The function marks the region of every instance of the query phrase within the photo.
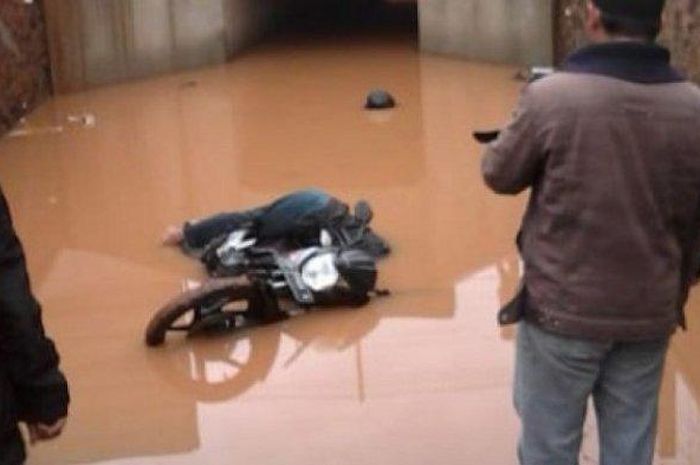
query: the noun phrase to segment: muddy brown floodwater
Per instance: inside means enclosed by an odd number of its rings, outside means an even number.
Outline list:
[[[418,54],[410,41],[387,37],[356,40],[299,41],[267,44],[249,52],[229,65],[56,98],[36,111],[18,132],[0,142],[0,180],[11,203],[28,254],[34,288],[45,307],[45,323],[61,349],[74,400],[68,427],[62,439],[31,449],[30,465],[112,464],[284,464],[423,465],[427,463],[513,465],[519,424],[511,407],[512,330],[498,330],[494,313],[517,286],[519,267],[513,241],[525,198],[498,198],[487,191],[479,176],[479,147],[469,139],[471,129],[493,127],[507,121],[521,84],[512,80],[515,70]],[[396,253],[381,265],[381,283],[395,294],[359,310],[338,310],[308,314],[273,326],[206,340],[170,339],[164,348],[149,351],[142,342],[143,328],[153,310],[178,291],[184,278],[201,278],[199,265],[157,244],[165,225],[203,214],[260,203],[291,189],[318,186],[350,201],[366,197],[376,209],[376,228],[394,243]],[[700,464],[700,365],[695,361],[700,345],[700,296],[694,294],[690,308],[690,332],[675,338],[664,385],[658,464]],[[367,90],[384,86],[398,98],[399,107],[384,114],[361,110]],[[589,425],[582,463],[595,463],[594,429]]]

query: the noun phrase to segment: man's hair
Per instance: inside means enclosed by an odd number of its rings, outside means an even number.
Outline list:
[[[623,36],[643,39],[650,42],[655,41],[661,30],[661,20],[644,20],[622,17],[601,12],[601,19],[603,26],[607,33],[613,36]]]

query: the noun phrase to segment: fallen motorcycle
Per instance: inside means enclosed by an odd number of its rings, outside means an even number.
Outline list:
[[[186,291],[168,303],[155,314],[147,326],[146,345],[153,346],[163,345],[167,332],[183,332],[190,336],[203,333],[217,332],[278,321],[298,312],[317,307],[358,306],[366,304],[372,296],[387,294],[376,289],[377,273],[376,261],[371,255],[360,249],[345,245],[334,245],[332,236],[328,231],[322,230],[319,245],[294,251],[281,251],[275,248],[255,246],[255,239],[248,238],[245,229],[231,233],[214,251],[219,263],[220,278],[211,279],[197,288]]]

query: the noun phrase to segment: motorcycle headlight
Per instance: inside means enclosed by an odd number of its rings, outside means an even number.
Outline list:
[[[302,269],[301,276],[304,283],[315,292],[319,292],[327,290],[336,285],[339,280],[339,274],[335,264],[335,259],[333,254],[328,253],[316,256],[308,260]]]

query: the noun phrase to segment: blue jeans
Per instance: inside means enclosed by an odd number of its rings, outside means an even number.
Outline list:
[[[184,230],[186,245],[196,249],[204,247],[212,240],[221,235],[230,233],[243,227],[257,226],[257,238],[262,239],[278,239],[286,237],[304,216],[321,210],[328,205],[332,198],[324,192],[317,190],[310,189],[293,192],[282,197],[269,204],[247,210],[226,213],[222,213],[190,223],[186,223]]]
[[[521,322],[518,330],[514,395],[515,405],[522,422],[522,432],[518,450],[520,465],[577,465],[588,401],[592,395],[598,422],[600,449],[600,465],[651,465],[654,456],[659,393],[669,339],[646,342],[632,343],[599,342],[563,337],[546,332],[527,322]]]

